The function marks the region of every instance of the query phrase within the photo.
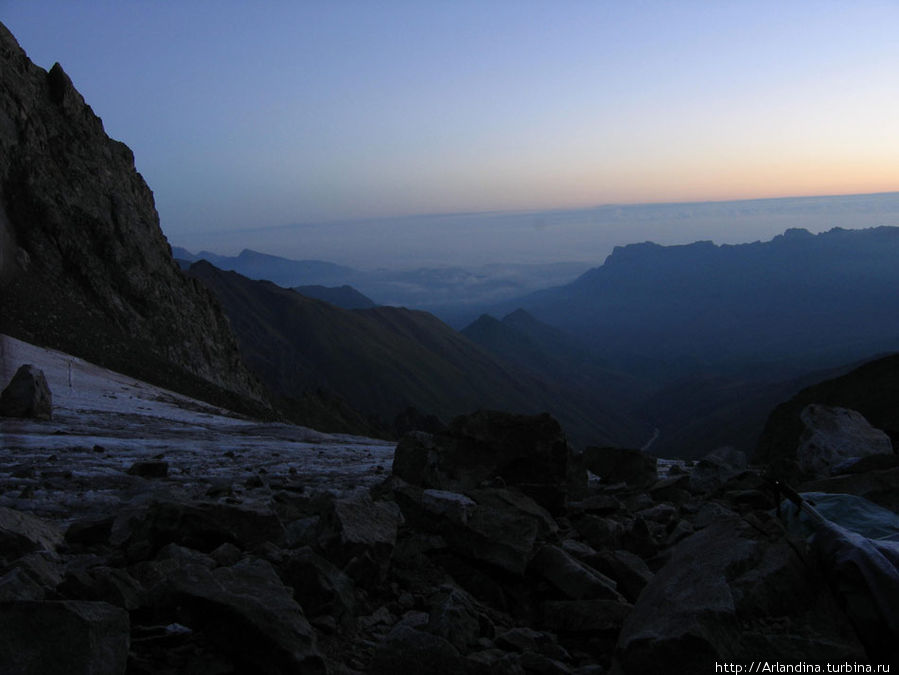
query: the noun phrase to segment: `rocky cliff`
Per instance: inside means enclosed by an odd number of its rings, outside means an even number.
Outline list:
[[[99,118],[86,103],[58,63],[47,72],[33,64],[4,25],[0,24],[0,284],[0,331],[59,348],[135,375],[200,395],[203,389],[223,390],[258,400],[263,390],[242,363],[228,323],[211,294],[179,271],[160,227],[152,193],[137,170],[129,147],[108,137]]]

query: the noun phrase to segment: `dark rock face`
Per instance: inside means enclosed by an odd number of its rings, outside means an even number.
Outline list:
[[[89,675],[121,675],[125,670],[130,642],[128,612],[103,602],[66,601],[62,602],[16,602],[0,604],[0,672],[33,675],[45,673],[68,673]]]
[[[0,557],[12,559],[33,551],[43,550],[54,551],[63,541],[62,533],[53,525],[31,515],[6,508],[0,507]]]
[[[157,612],[170,607],[184,623],[207,632],[222,651],[230,655],[241,667],[262,673],[278,674],[291,672],[326,673],[326,667],[317,649],[315,634],[305,617],[302,609],[294,600],[290,589],[284,586],[272,566],[264,560],[253,560],[211,570],[203,564],[180,564],[173,570],[161,563],[164,579],[151,590]]]
[[[642,594],[623,627],[618,642],[619,657],[626,673],[666,673],[674,661],[682,668],[713,669],[715,662],[767,659],[784,662],[860,662],[866,656],[846,616],[840,612],[831,594],[818,592],[823,583],[821,572],[811,561],[800,558],[795,549],[775,530],[767,537],[741,519],[716,523],[682,542]],[[776,634],[771,632],[772,622],[781,625]]]
[[[570,452],[564,435],[558,423],[548,415],[525,416],[491,411],[479,411],[470,415],[457,417],[446,432],[434,434],[414,433],[404,438],[397,447],[393,467],[393,474],[413,484],[443,490],[462,490],[474,488],[487,481],[496,481],[503,485],[518,488],[552,512],[557,512],[564,506],[567,490],[567,468]]]
[[[0,25],[0,235],[3,245],[0,294],[3,308],[0,330],[63,350],[169,386],[200,387],[196,380],[204,380],[232,392],[258,399],[262,390],[242,364],[228,322],[210,294],[181,273],[160,228],[151,191],[135,169],[133,155],[125,145],[106,136],[103,126],[58,63],[48,72],[32,64],[5,26]]]
[[[52,416],[52,396],[43,371],[29,364],[20,367],[10,382],[0,395],[0,416],[50,420]]]

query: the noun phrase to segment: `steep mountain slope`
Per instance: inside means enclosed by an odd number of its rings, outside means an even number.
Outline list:
[[[294,290],[307,297],[324,301],[344,309],[367,309],[375,307],[376,303],[369,298],[352,287],[347,285],[336,287],[329,287],[318,285],[298,286]]]
[[[259,400],[263,390],[242,364],[236,343],[224,315],[209,292],[180,273],[161,230],[151,191],[136,170],[130,149],[106,135],[101,123],[57,63],[48,73],[31,63],[8,30],[0,24],[0,231],[2,288],[0,292],[0,331],[88,358],[96,362],[201,397],[234,395]]]
[[[550,412],[557,416],[575,442],[632,442],[633,429],[618,423],[614,417],[575,400],[557,388],[496,359],[428,313],[391,307],[347,311],[266,282],[251,280],[200,261],[191,267],[190,274],[208,286],[218,297],[229,316],[240,341],[245,358],[271,388],[285,396],[298,397],[318,388],[336,394],[356,409],[388,422],[409,406],[447,418],[479,408],[494,408],[522,412]]]
[[[728,246],[702,242],[681,246],[663,246],[647,243],[616,248],[601,267],[589,271],[569,285],[534,294],[516,302],[539,319],[579,335],[586,342],[601,345],[604,353],[625,361],[628,357],[661,361],[658,371],[680,368],[683,373],[702,365],[741,367],[751,362],[811,369],[844,363],[878,352],[888,351],[899,345],[899,242],[899,227],[880,227],[854,231],[835,229],[817,236],[795,228],[769,242]]]

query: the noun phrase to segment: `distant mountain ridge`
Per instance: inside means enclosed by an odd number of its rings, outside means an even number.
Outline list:
[[[644,430],[612,411],[597,409],[568,391],[492,356],[429,313],[386,306],[348,311],[267,282],[252,280],[233,272],[220,270],[204,260],[192,265],[188,273],[215,293],[230,318],[246,360],[269,387],[284,396],[297,398],[317,389],[336,395],[356,409],[388,425],[409,406],[445,419],[483,407],[522,412],[552,412],[576,443],[631,443],[642,438]]]
[[[324,301],[343,309],[369,309],[375,307],[376,303],[369,298],[347,284],[339,287],[327,287],[319,285],[311,285],[309,286],[298,286],[294,288],[295,291],[307,297]]]
[[[173,257],[190,262],[194,262],[205,259],[220,269],[228,271],[236,271],[243,275],[254,279],[267,280],[284,287],[290,287],[302,285],[342,285],[346,280],[357,274],[356,270],[325,261],[315,260],[294,260],[245,249],[236,257],[218,255],[204,250],[194,255],[181,247],[173,247]]]
[[[880,227],[863,230],[834,229],[818,235],[794,228],[768,242],[717,246],[708,241],[673,247],[648,243],[617,247],[602,266],[589,270],[572,283],[526,296],[513,302],[545,322],[580,336],[582,341],[600,346],[603,354],[702,365],[732,365],[791,361],[794,367],[828,367],[899,347],[899,246],[899,227]]]
[[[497,264],[474,267],[450,267],[360,270],[318,260],[293,260],[245,249],[237,256],[223,256],[203,251],[195,254],[185,249],[174,247],[174,258],[190,263],[205,259],[220,269],[237,272],[251,279],[271,281],[285,288],[316,285],[331,287],[349,285],[380,304],[417,308],[437,313],[444,321],[469,316],[471,307],[494,303],[535,290],[571,281],[590,266],[584,263],[514,264]]]

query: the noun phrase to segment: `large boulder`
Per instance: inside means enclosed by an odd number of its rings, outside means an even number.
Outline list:
[[[52,396],[43,371],[30,364],[25,364],[19,368],[10,382],[0,395],[0,416],[6,417],[27,418],[50,420],[52,416]]]
[[[746,454],[743,452],[730,447],[721,447],[710,452],[697,462],[690,473],[689,484],[692,491],[700,493],[711,493],[723,486],[727,480],[736,476],[746,469],[748,464]]]
[[[147,559],[171,542],[208,553],[226,542],[245,550],[250,550],[267,542],[277,543],[283,536],[284,528],[277,516],[268,510],[215,502],[184,502],[172,499],[162,499],[123,509],[112,524],[108,540],[111,544],[124,550],[127,558],[132,561]]]
[[[325,661],[317,649],[315,633],[307,620],[301,607],[295,602],[291,589],[285,586],[269,563],[258,559],[242,561],[232,566],[212,569],[201,563],[169,560],[144,564],[157,566],[159,581],[150,591],[154,610],[161,621],[174,621],[202,634],[237,666],[236,672],[254,672],[278,675],[289,672],[326,673]]]
[[[879,454],[889,455],[893,453],[891,440],[884,432],[871,426],[861,414],[853,410],[842,408],[813,404],[805,407],[800,415],[804,428],[797,451],[797,457],[800,470],[811,476],[822,477],[830,475],[833,469],[852,459]]]
[[[558,526],[546,510],[524,494],[501,488],[485,488],[469,491],[468,495],[441,490],[421,489],[394,478],[394,494],[407,520],[412,526],[429,533],[440,535],[453,552],[465,558],[483,563],[522,578],[532,558],[538,541],[557,532]]]
[[[529,416],[490,411],[479,411],[469,415],[457,417],[445,432],[430,434],[419,432],[409,434],[400,441],[393,461],[393,474],[408,482],[422,487],[460,492],[490,482],[516,487],[553,512],[561,510],[566,500],[567,468],[570,452],[565,436],[558,422],[547,414]]]
[[[763,523],[734,518],[714,523],[678,544],[668,561],[639,596],[633,611],[625,622],[618,639],[617,656],[623,673],[660,674],[674,672],[714,672],[715,664],[760,661],[790,663],[864,662],[865,653],[846,615],[840,609],[815,561],[799,554],[796,546],[771,522],[765,535]]]
[[[281,577],[287,585],[293,588],[294,597],[310,618],[326,615],[338,620],[351,615],[356,602],[353,581],[343,571],[308,547],[303,547],[290,553],[280,569]]]
[[[64,602],[12,602],[0,604],[0,672],[27,675],[41,675],[49,673],[65,673],[75,675],[120,675],[125,672],[129,652],[130,636],[129,616],[126,611],[103,602],[68,601]]]
[[[29,514],[4,507],[0,507],[0,559],[13,560],[30,552],[41,550],[54,551],[63,541],[62,532],[54,525]]]
[[[318,545],[324,556],[343,570],[358,584],[367,588],[375,587],[386,579],[401,517],[396,505],[386,502],[374,502],[367,493],[357,493],[349,497],[334,500],[323,513],[318,525],[317,536]]]
[[[613,447],[588,447],[584,452],[584,460],[588,469],[602,479],[604,483],[613,484],[623,482],[629,486],[638,488],[647,487],[658,481],[657,460],[658,459],[639,450]]]
[[[536,554],[531,564],[531,570],[552,584],[568,599],[574,600],[593,599],[624,601],[617,591],[615,582],[585,563],[578,560],[562,548],[552,545],[544,545]]]

